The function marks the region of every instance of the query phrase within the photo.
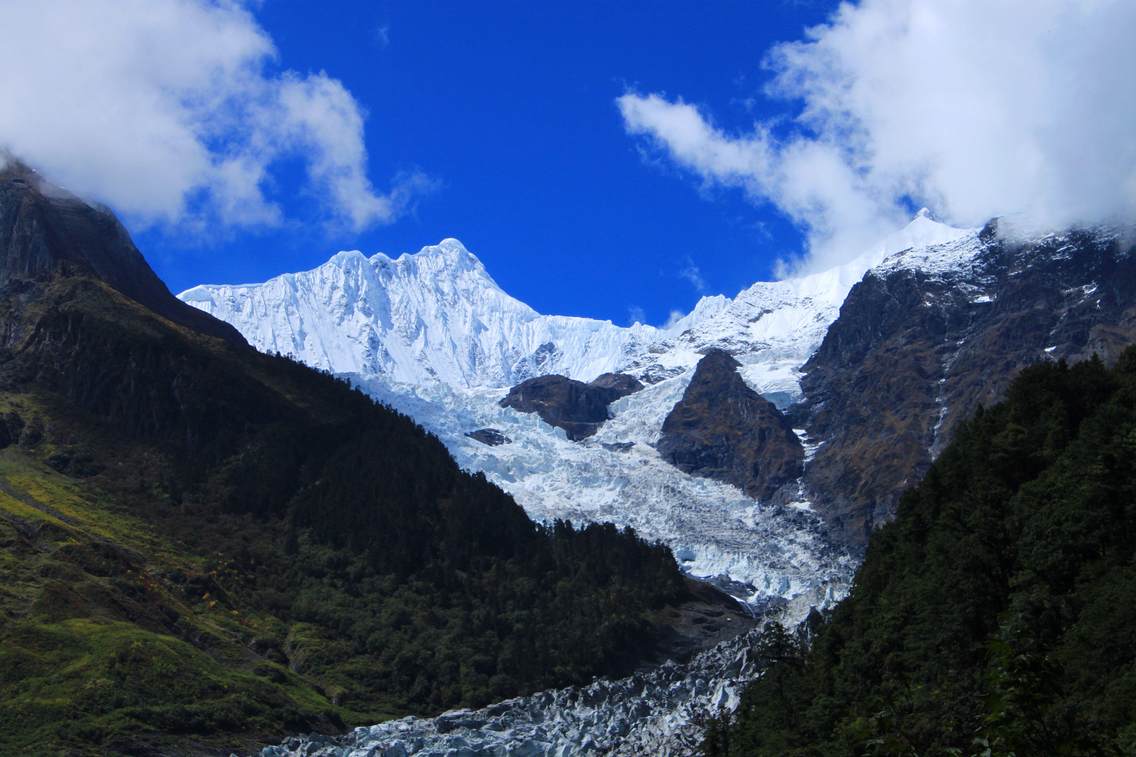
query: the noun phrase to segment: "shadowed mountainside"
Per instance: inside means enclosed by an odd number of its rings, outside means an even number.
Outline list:
[[[921,477],[961,423],[981,405],[1001,401],[1012,379],[1026,366],[1053,359],[1083,360],[1096,353],[1109,363],[1136,338],[1136,261],[1132,239],[1113,229],[1075,230],[1024,241],[1000,233],[994,220],[979,235],[980,247],[971,265],[922,268],[901,266],[870,271],[851,291],[817,352],[803,368],[804,404],[791,412],[813,440],[824,441],[806,470],[806,484],[836,539],[861,550],[872,530],[892,517],[901,493]]]
[[[286,359],[254,352],[228,326],[177,301],[154,276],[113,216],[56,190],[20,166],[0,175],[0,541],[0,751],[90,753],[212,752],[276,740],[289,731],[332,731],[405,713],[429,713],[631,669],[654,649],[664,608],[689,596],[669,551],[609,526],[537,526],[497,486],[460,470],[437,439],[342,382]]]
[[[0,282],[9,297],[18,294],[19,285],[47,281],[59,276],[85,276],[97,279],[163,317],[202,333],[220,337],[235,344],[245,344],[243,337],[230,325],[210,317],[176,299],[143,259],[125,229],[111,213],[88,203],[47,182],[35,172],[13,160],[0,170]]]

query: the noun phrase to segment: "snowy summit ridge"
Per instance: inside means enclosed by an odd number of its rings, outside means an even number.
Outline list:
[[[608,321],[543,315],[501,290],[479,259],[453,238],[394,259],[380,252],[368,258],[358,251],[340,252],[315,270],[278,276],[262,284],[197,286],[178,295],[186,302],[238,326],[258,348],[293,356],[307,364],[335,372],[383,378],[393,384],[417,386],[436,381],[455,389],[511,385],[538,374],[561,373],[574,377],[610,371],[627,349],[655,338],[657,330],[647,326],[620,328]]]
[[[359,251],[342,251],[314,270],[280,275],[262,284],[196,286],[178,295],[181,300],[232,324],[257,348],[289,355],[318,368],[415,387],[437,382],[455,390],[511,386],[533,376],[556,373],[587,381],[604,372],[627,371],[651,381],[691,367],[704,350],[717,346],[741,356],[755,348],[778,346],[797,354],[814,350],[851,286],[870,268],[894,253],[952,242],[974,233],[940,224],[922,210],[909,225],[850,262],[824,272],[772,282],[758,282],[731,299],[721,295],[702,298],[691,312],[665,328],[640,324],[624,327],[591,318],[542,315],[501,289],[478,258],[453,237],[396,258],[378,252],[369,258]]]

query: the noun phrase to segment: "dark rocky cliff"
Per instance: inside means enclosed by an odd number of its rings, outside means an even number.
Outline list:
[[[528,413],[536,413],[547,423],[565,430],[569,439],[576,441],[592,436],[608,418],[608,405],[617,399],[640,390],[644,386],[633,377],[623,374],[606,373],[589,383],[582,382],[559,375],[548,375],[529,379],[512,388],[499,405]]]
[[[45,281],[55,276],[88,276],[104,282],[122,294],[175,323],[238,344],[244,344],[244,339],[233,327],[177,300],[151,269],[133,243],[128,233],[111,212],[88,203],[47,182],[35,172],[17,161],[10,161],[0,171],[0,286],[13,296],[30,283]]]
[[[993,221],[981,234],[983,245],[972,268],[938,272],[904,269],[869,273],[850,293],[817,353],[804,367],[804,404],[794,409],[813,440],[824,441],[806,472],[806,482],[836,538],[855,548],[862,547],[872,529],[892,516],[900,493],[920,478],[959,423],[979,407],[1000,401],[1008,385],[1023,367],[1044,360],[1080,360],[1096,353],[1108,362],[1136,337],[1136,263],[1131,242],[1112,232],[1075,231],[1028,242],[1006,241]]]
[[[725,351],[713,350],[701,359],[683,396],[665,419],[657,448],[663,458],[685,472],[734,484],[756,499],[767,499],[783,484],[797,478],[801,473],[804,455],[802,446],[786,419],[773,404],[748,387],[737,371],[739,363]]]

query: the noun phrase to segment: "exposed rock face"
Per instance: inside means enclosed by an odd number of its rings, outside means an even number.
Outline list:
[[[748,387],[738,372],[739,363],[725,351],[713,350],[701,359],[683,397],[674,407],[665,420],[657,447],[663,458],[685,472],[734,484],[756,499],[767,499],[783,484],[801,476],[804,454],[802,445],[786,419],[773,404]]]
[[[15,295],[31,282],[41,282],[58,275],[82,275],[96,277],[121,293],[172,321],[200,332],[242,344],[246,343],[236,329],[189,306],[175,298],[148,265],[131,240],[126,230],[109,211],[91,205],[48,183],[36,173],[13,160],[0,173],[0,286]]]
[[[823,442],[807,469],[806,483],[835,537],[854,548],[863,548],[872,529],[892,516],[900,493],[920,477],[960,424],[980,406],[997,402],[1014,376],[1026,365],[1048,359],[1082,360],[1096,353],[1107,361],[1136,338],[1136,267],[1132,244],[1114,232],[1074,231],[1026,243],[1002,240],[994,221],[980,233],[981,248],[968,266],[926,270],[901,267],[875,269],[853,288],[818,351],[804,367],[805,402],[797,409],[811,439]]]
[[[608,405],[617,399],[642,389],[643,385],[633,377],[621,374],[605,373],[589,384],[558,375],[541,376],[524,381],[511,389],[500,405],[528,413],[537,413],[546,423],[564,429],[570,439],[578,441],[592,435],[608,418]]]
[[[588,384],[595,389],[608,390],[614,394],[613,400],[637,392],[643,388],[643,384],[633,376],[619,373],[604,373]]]
[[[466,433],[466,436],[489,446],[499,446],[505,444],[511,443],[511,439],[498,429],[494,428],[483,428]]]

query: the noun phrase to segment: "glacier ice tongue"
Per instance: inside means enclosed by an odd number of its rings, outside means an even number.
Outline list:
[[[585,754],[678,756],[697,754],[701,739],[700,724],[706,717],[737,708],[742,689],[761,672],[750,650],[759,631],[754,630],[723,642],[682,664],[669,662],[651,670],[617,680],[599,679],[588,685],[540,692],[503,701],[477,710],[453,710],[432,718],[409,717],[355,729],[343,737],[294,737],[262,751],[260,757],[337,757],[477,755],[529,755],[551,757]]]

